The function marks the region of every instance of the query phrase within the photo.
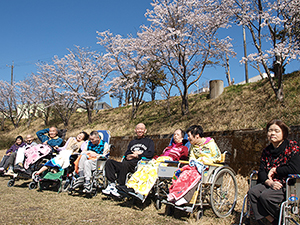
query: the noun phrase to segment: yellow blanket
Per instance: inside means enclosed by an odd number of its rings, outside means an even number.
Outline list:
[[[154,185],[158,177],[157,174],[157,169],[160,162],[164,162],[166,160],[172,160],[172,158],[168,156],[162,156],[154,160],[152,160],[146,164],[141,166],[139,166],[138,170],[133,174],[126,184],[127,188],[132,188],[136,191],[135,192],[140,194],[144,196],[145,197],[147,196]]]

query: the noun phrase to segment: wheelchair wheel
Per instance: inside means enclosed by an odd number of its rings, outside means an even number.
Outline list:
[[[68,190],[68,195],[69,195],[73,196],[75,193],[75,191],[73,190]]]
[[[8,187],[13,187],[15,182],[15,180],[14,179],[10,179],[7,184]]]
[[[199,210],[198,212],[197,210],[196,217],[197,222],[198,221],[202,218],[203,214],[203,210]]]
[[[155,208],[158,210],[160,210],[162,205],[162,203],[160,199],[156,199],[155,204]]]
[[[100,174],[96,179],[98,188],[104,189],[108,186],[108,182],[106,176],[105,178],[104,174]]]
[[[37,184],[34,182],[30,182],[29,187],[30,190],[36,189],[37,188]]]
[[[70,186],[70,181],[68,178],[67,180],[63,180],[62,183],[62,187],[61,188],[62,192],[64,192],[68,191],[68,190]]]
[[[214,212],[218,217],[222,218],[226,217],[231,214],[235,206],[237,199],[237,183],[235,177],[235,176],[231,170],[227,168],[224,168],[217,172],[211,186],[211,191],[210,200],[212,208]]]

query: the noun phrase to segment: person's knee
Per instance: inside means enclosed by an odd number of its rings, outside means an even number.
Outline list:
[[[251,188],[247,191],[249,192],[247,193],[249,197],[254,195],[254,191],[255,192],[253,188]]]
[[[110,159],[108,159],[105,163],[105,168],[111,168],[113,165],[114,160]]]
[[[91,160],[86,160],[84,163],[84,168],[91,168]]]
[[[262,204],[266,206],[267,205],[271,204],[274,201],[279,201],[279,197],[277,194],[275,199],[274,197],[274,192],[273,194],[271,189],[266,189],[266,190],[262,192],[259,198],[259,200]]]
[[[89,157],[85,154],[81,155],[80,161],[81,160],[87,160],[88,158]]]

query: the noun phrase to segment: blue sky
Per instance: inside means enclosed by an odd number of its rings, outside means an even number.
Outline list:
[[[45,0],[2,0],[0,3],[0,27],[1,31],[0,44],[0,79],[10,81],[11,70],[9,66],[14,62],[14,80],[16,81],[24,79],[24,77],[36,72],[36,68],[35,64],[40,61],[50,63],[54,55],[61,57],[68,53],[66,48],[73,49],[75,44],[81,47],[91,47],[91,49],[100,51],[101,47],[96,44],[97,40],[97,36],[96,31],[100,31],[109,30],[115,34],[120,34],[125,36],[130,33],[135,34],[139,29],[140,25],[148,23],[144,15],[147,9],[151,9],[151,0],[54,0],[47,1]],[[238,63],[243,54],[242,45],[242,31],[240,27],[228,29],[228,34],[233,35],[233,41],[234,47],[238,54],[236,59],[230,59],[230,63],[231,77],[235,79],[235,84],[244,80],[244,66]],[[200,86],[205,82],[214,79],[223,79],[226,87],[228,85],[226,80],[225,73],[223,68],[214,68],[206,70],[199,82]],[[288,73],[300,69],[299,63],[294,63],[286,68]],[[250,68],[249,77],[257,76],[257,72]],[[113,106],[117,107],[117,101],[113,100]],[[109,98],[102,99],[109,103]]]

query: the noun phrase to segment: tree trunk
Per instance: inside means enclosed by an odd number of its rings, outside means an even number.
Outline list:
[[[189,114],[188,96],[188,91],[186,83],[184,81],[184,87],[183,96],[180,97],[182,97],[182,101],[181,108],[182,114],[183,116]]]
[[[155,101],[156,94],[155,89],[151,91],[151,97],[152,101]]]
[[[3,114],[2,116],[1,127],[1,131],[4,131],[4,126],[5,118]]]
[[[170,105],[170,101],[169,100],[171,99],[167,98],[166,102],[167,100],[167,112],[168,116],[171,116]]]
[[[91,124],[92,122],[92,111],[89,106],[88,108],[87,106],[87,111],[88,123]]]

